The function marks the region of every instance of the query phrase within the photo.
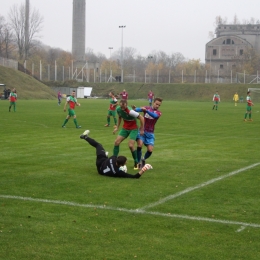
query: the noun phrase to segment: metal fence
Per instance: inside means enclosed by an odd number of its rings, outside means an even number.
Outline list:
[[[18,70],[18,62],[14,60],[0,57],[0,65],[11,68],[17,70]]]
[[[178,72],[164,69],[163,71],[158,70],[152,72],[148,70],[134,70],[130,73],[127,74],[122,71],[117,71],[115,72],[107,70],[102,70],[98,68],[94,69],[93,68],[73,69],[73,67],[59,66],[55,62],[54,66],[43,64],[40,60],[39,64],[30,64],[30,68],[25,62],[23,71],[42,81],[59,81],[76,80],[80,82],[98,83],[105,82],[122,82],[135,83],[135,82],[151,84],[162,83],[168,84],[175,83],[234,83],[249,84],[260,83],[260,78],[257,71],[256,75],[249,75],[244,72],[242,73],[236,73],[231,70],[229,73],[225,73],[218,71],[217,75],[212,74],[212,72],[206,70],[204,71],[195,71],[190,75],[186,75],[184,71]],[[16,69],[17,70],[19,65],[17,61],[0,57],[0,65]]]
[[[135,70],[130,74],[125,74],[118,71],[114,74],[112,70],[110,74],[107,70],[89,69],[76,70],[72,71],[70,67],[54,68],[50,66],[44,66],[42,64],[38,70],[34,65],[32,72],[32,76],[36,77],[42,81],[57,81],[76,80],[80,82],[98,83],[105,82],[124,82],[133,83],[137,82],[141,83],[150,84],[148,83],[154,84],[158,83],[162,84],[183,83],[242,83],[239,78],[235,73],[228,75],[210,75],[208,71],[200,72],[200,74],[195,71],[193,75],[185,75],[183,71],[178,73],[172,71],[164,72],[158,70],[156,73],[149,73],[145,70],[136,72]]]

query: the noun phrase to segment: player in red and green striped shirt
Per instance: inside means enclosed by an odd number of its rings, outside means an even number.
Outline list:
[[[110,116],[112,116],[114,120],[114,124],[117,125],[116,110],[116,108],[118,104],[117,98],[115,97],[113,92],[110,92],[109,95],[110,99],[110,103],[107,116],[107,124],[105,124],[105,127],[109,127],[110,125]]]
[[[213,111],[216,106],[216,111],[218,109],[218,105],[220,101],[220,94],[219,96],[218,91],[216,91],[216,92],[213,96],[213,98],[214,104],[212,109]]]
[[[16,105],[17,97],[16,90],[14,87],[13,89],[9,96],[10,105],[9,108],[9,112],[11,112],[11,108],[13,105],[13,109],[15,113],[16,111]]]
[[[113,154],[114,156],[118,156],[119,152],[119,146],[122,141],[123,141],[129,136],[130,139],[128,143],[128,146],[132,154],[132,156],[134,160],[134,169],[137,170],[138,168],[138,164],[137,151],[135,147],[135,144],[138,133],[138,127],[136,118],[140,120],[140,128],[139,130],[141,135],[145,134],[144,133],[144,117],[137,112],[135,112],[132,108],[127,106],[127,100],[122,99],[119,103],[119,105],[116,110],[118,115],[118,122],[114,129],[113,134],[117,131],[123,119],[123,123],[124,121],[123,127],[120,131],[115,141],[114,145]]]
[[[249,117],[249,121],[253,121],[251,117],[252,115],[252,106],[254,105],[252,101],[251,100],[250,94],[251,95],[250,91],[248,91],[247,94],[247,103],[246,112],[244,117],[244,121],[247,121],[247,114]]]
[[[72,91],[71,96],[67,97],[67,100],[64,106],[64,112],[66,112],[66,108],[69,103],[68,114],[62,126],[64,128],[66,124],[71,117],[73,117],[74,123],[76,127],[77,128],[81,128],[81,126],[79,126],[77,121],[75,111],[74,112],[75,106],[80,106],[80,103],[78,103],[76,98],[75,95],[76,95],[75,91]]]

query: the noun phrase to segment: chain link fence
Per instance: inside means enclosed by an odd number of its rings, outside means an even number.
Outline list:
[[[14,60],[0,57],[0,65],[5,66],[3,67],[8,67],[13,69],[18,70],[18,62]]]
[[[163,71],[158,70],[152,72],[148,70],[133,70],[132,73],[126,73],[119,71],[114,72],[112,71],[90,68],[76,69],[66,66],[49,65],[43,64],[40,60],[39,64],[30,64],[30,68],[26,62],[23,66],[17,62],[17,61],[0,57],[0,65],[22,71],[32,76],[41,81],[59,81],[76,80],[80,82],[98,83],[105,82],[122,82],[135,83],[135,82],[151,84],[162,83],[168,84],[177,83],[225,83],[256,84],[260,83],[260,77],[257,72],[255,75],[249,75],[245,73],[236,73],[231,71],[227,74],[223,73],[219,73],[216,75],[211,74],[211,72],[206,70],[202,71],[195,71],[187,75],[184,71],[178,72],[164,69]]]

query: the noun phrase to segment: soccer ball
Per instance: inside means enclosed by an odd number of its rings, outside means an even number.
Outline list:
[[[127,172],[127,166],[125,164],[124,166],[120,166],[119,170],[126,172]]]

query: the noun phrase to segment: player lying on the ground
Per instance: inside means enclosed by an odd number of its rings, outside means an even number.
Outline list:
[[[127,169],[126,165],[127,159],[125,156],[112,156],[108,158],[107,154],[102,145],[93,139],[88,136],[88,135],[90,131],[86,130],[81,136],[80,134],[80,138],[85,140],[92,146],[96,148],[96,165],[98,173],[101,175],[112,177],[136,178],[140,178],[143,173],[148,170],[152,169],[152,166],[149,164],[144,165],[137,174],[133,175],[126,172],[125,172]]]

